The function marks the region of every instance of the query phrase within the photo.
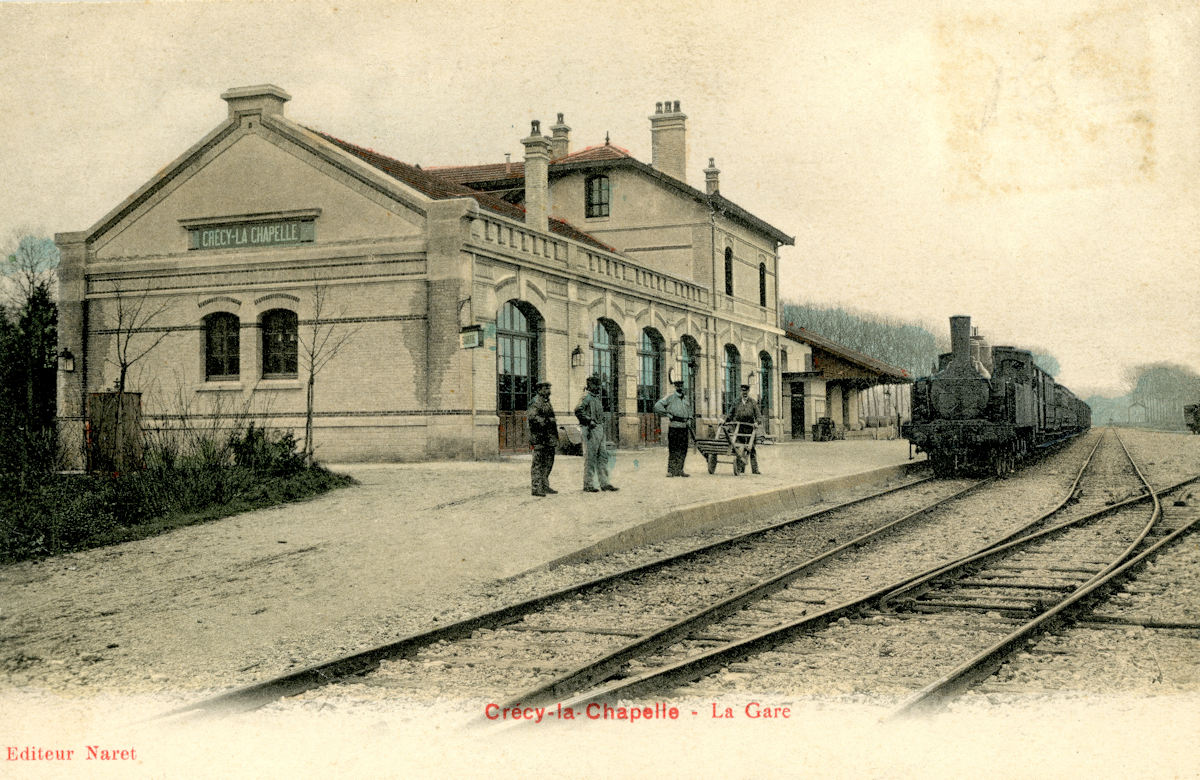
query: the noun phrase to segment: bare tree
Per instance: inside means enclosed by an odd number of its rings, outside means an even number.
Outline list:
[[[328,287],[320,283],[312,289],[312,318],[297,328],[301,363],[307,373],[304,453],[307,464],[312,464],[314,452],[313,431],[313,418],[316,377],[359,331],[360,326],[345,328],[344,310],[331,315],[328,311]]]
[[[146,357],[166,339],[173,329],[162,324],[174,301],[170,296],[151,301],[149,289],[133,295],[121,290],[117,282],[112,282],[114,309],[113,347],[105,356],[105,362],[117,368],[118,376],[112,388],[116,396],[113,417],[115,442],[114,465],[118,471],[124,470],[136,448],[127,437],[122,421],[130,372],[131,368]]]
[[[7,281],[5,297],[14,308],[19,308],[32,298],[39,286],[45,287],[53,299],[56,289],[55,278],[61,254],[52,239],[23,233],[9,238],[8,245],[15,245],[12,252],[6,255],[3,271]]]
[[[123,394],[126,390],[130,368],[149,354],[170,334],[171,328],[161,326],[161,322],[172,305],[173,300],[167,296],[151,304],[148,290],[135,296],[125,295],[114,282],[112,289],[116,308],[115,347],[111,355],[106,355],[105,361],[118,368],[118,377],[114,386],[116,392]]]

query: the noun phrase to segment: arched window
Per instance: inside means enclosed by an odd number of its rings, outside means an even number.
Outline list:
[[[511,300],[502,306],[497,316],[497,411],[500,418],[500,449],[505,450],[520,449],[528,445],[525,415],[534,393],[534,386],[538,380],[538,332],[541,318],[535,308],[519,301]]]
[[[773,389],[772,382],[772,361],[768,352],[760,352],[759,368],[760,410],[764,419],[769,421],[771,409],[771,401]]]
[[[741,377],[740,372],[740,353],[734,345],[728,343],[725,347],[724,384],[725,395],[723,409],[724,413],[728,414],[740,398]]]
[[[616,323],[606,319],[596,320],[593,335],[593,373],[600,378],[600,398],[606,417],[606,430],[611,441],[618,441],[619,397],[619,354],[618,349],[622,334]]]
[[[585,217],[606,217],[610,215],[610,187],[608,175],[594,175],[587,178],[585,184],[586,194]]]
[[[643,414],[652,414],[654,405],[658,399],[662,388],[662,357],[664,340],[658,331],[652,328],[643,328],[638,353],[639,361],[638,402],[638,413]]]
[[[726,247],[724,255],[725,295],[730,296],[734,295],[733,272],[733,251],[731,247]]]
[[[760,306],[765,307],[767,306],[767,276],[765,263],[759,263],[759,292]]]
[[[264,313],[261,318],[262,342],[262,378],[295,378],[297,374],[297,354],[298,318],[295,312],[284,309],[274,309]]]
[[[780,349],[781,367],[781,372],[788,372],[788,353],[786,349]]]
[[[237,380],[239,376],[240,326],[237,315],[225,312],[216,312],[203,318],[205,341],[205,377],[207,381]]]

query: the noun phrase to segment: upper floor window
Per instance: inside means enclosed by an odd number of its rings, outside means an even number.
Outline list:
[[[610,187],[608,175],[595,175],[586,178],[586,204],[585,217],[606,217],[610,215]]]
[[[733,272],[733,253],[732,248],[726,246],[724,257],[725,295],[730,296],[734,295]]]
[[[767,306],[767,275],[765,263],[760,263],[759,268],[759,292],[760,306],[765,307]]]
[[[293,378],[297,376],[297,368],[298,318],[295,312],[283,309],[274,309],[263,314],[261,319],[262,341],[262,365],[264,378]]]
[[[205,377],[207,381],[236,380],[239,374],[240,328],[238,316],[227,312],[216,312],[203,318],[205,339]]]

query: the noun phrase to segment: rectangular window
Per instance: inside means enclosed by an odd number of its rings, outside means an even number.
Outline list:
[[[586,217],[606,217],[610,215],[610,196],[609,177],[601,175],[590,176],[586,181],[586,208],[585,213]]]

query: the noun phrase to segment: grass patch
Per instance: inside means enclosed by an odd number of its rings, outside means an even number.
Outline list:
[[[184,454],[168,446],[151,449],[144,469],[123,474],[45,474],[35,483],[0,492],[0,563],[9,563],[147,538],[176,528],[206,522],[247,511],[307,499],[335,488],[355,484],[350,476],[335,474],[318,465],[306,466],[290,434],[274,436],[252,425],[214,446],[211,441]]]
[[[238,496],[226,503],[212,504],[192,512],[175,512],[151,518],[137,525],[119,527],[95,537],[86,544],[63,552],[88,549],[122,543],[152,537],[174,529],[217,520],[238,514],[288,503],[296,503],[307,500],[335,488],[346,487],[357,483],[352,477],[327,471],[319,466],[312,470],[321,474],[304,474],[272,480],[254,495]]]

